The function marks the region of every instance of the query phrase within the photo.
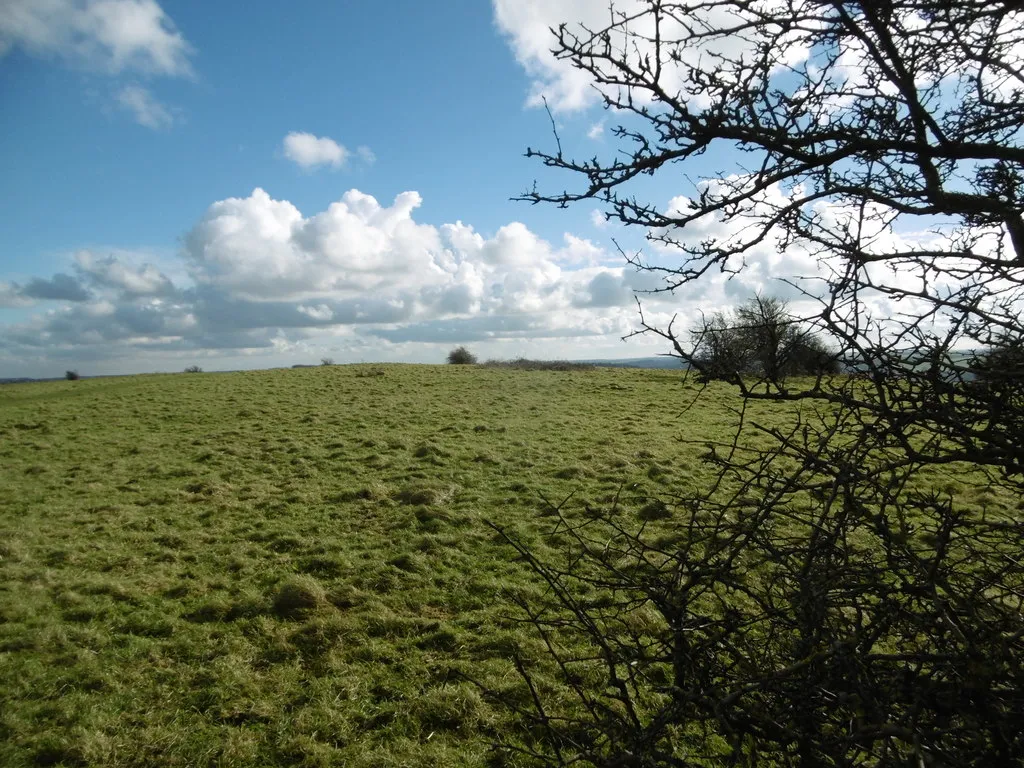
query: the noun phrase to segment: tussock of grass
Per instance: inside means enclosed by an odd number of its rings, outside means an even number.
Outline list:
[[[447,730],[454,731],[470,731],[476,729],[489,714],[478,691],[467,683],[459,686],[448,685],[428,690],[417,698],[414,705],[414,711],[422,726],[433,731]]]
[[[571,465],[558,470],[553,473],[554,477],[565,480],[570,480],[588,477],[593,473],[586,467],[579,465]]]
[[[440,487],[424,483],[415,483],[402,488],[394,493],[393,498],[402,504],[409,505],[440,506],[451,500],[456,490],[453,486]]]
[[[285,581],[276,588],[271,602],[274,613],[279,616],[286,618],[294,618],[312,612],[323,609],[328,605],[327,594],[323,586],[316,580],[308,576],[296,576]]]
[[[672,512],[663,500],[655,499],[642,506],[637,512],[638,519],[649,521],[666,519],[672,516]]]

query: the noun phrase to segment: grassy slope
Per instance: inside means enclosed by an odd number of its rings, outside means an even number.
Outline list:
[[[507,616],[503,591],[540,589],[482,521],[489,519],[516,527],[543,548],[540,494],[559,500],[575,490],[577,503],[607,504],[622,487],[632,499],[699,486],[707,471],[697,458],[703,439],[728,438],[735,419],[726,390],[712,390],[695,411],[677,373],[639,369],[559,372],[421,366],[341,366],[325,368],[218,374],[131,377],[6,386],[0,397],[0,765],[479,765],[508,723],[452,670],[463,669],[499,688],[515,681],[506,658],[511,642],[532,642]],[[785,416],[764,411],[762,421]]]

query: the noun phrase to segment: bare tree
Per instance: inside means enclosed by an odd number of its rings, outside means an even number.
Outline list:
[[[717,379],[733,381],[752,376],[776,386],[786,378],[798,375],[816,375],[839,372],[838,360],[821,338],[805,327],[790,312],[787,303],[775,298],[757,295],[731,312],[716,312],[697,330],[692,333],[692,348],[687,360],[706,380]]]
[[[1024,272],[1024,148],[1021,143],[1024,120],[1024,13],[1012,2],[918,0],[850,3],[815,0],[666,2],[649,0],[611,10],[608,27],[594,30],[564,26],[555,31],[555,53],[589,75],[623,123],[614,132],[623,145],[613,158],[582,160],[531,149],[528,154],[585,179],[582,189],[549,194],[533,190],[523,199],[565,205],[588,198],[605,202],[613,219],[646,229],[648,239],[679,254],[675,266],[631,258],[637,267],[664,275],[667,292],[716,270],[739,271],[745,256],[766,244],[818,258],[818,271],[788,280],[820,309],[809,320],[841,342],[844,359],[880,385],[873,393],[819,381],[807,395],[869,410],[892,409],[902,422],[917,409],[913,429],[944,436],[941,442],[901,440],[904,449],[921,458],[977,460],[1018,474],[1024,466],[1024,444],[995,438],[999,424],[979,425],[975,406],[952,395],[967,373],[961,352],[1021,336],[1022,276]],[[699,183],[688,205],[667,210],[629,194],[627,185],[639,176],[669,171],[713,149],[719,157],[725,147],[735,149],[744,162]],[[640,332],[663,336],[684,360],[694,353],[674,327],[655,327],[642,320]],[[700,224],[723,235],[693,239],[687,229]],[[928,237],[906,237],[906,232],[928,231]],[[937,399],[944,408],[918,408]],[[894,377],[904,384],[885,389]]]
[[[787,279],[811,310],[802,319],[837,342],[836,356],[854,376],[744,376],[738,360],[729,378],[744,399],[801,400],[807,406],[791,428],[761,427],[744,419],[731,444],[711,447],[705,459],[718,468],[717,482],[690,497],[667,500],[665,520],[634,519],[630,503],[581,513],[556,505],[557,531],[571,542],[564,563],[541,562],[524,543],[507,536],[549,586],[547,603],[522,603],[526,619],[547,643],[548,658],[516,661],[531,695],[518,711],[530,726],[512,747],[544,764],[639,765],[1022,765],[1024,746],[1018,713],[1024,710],[1024,568],[1018,551],[1023,527],[1006,503],[1024,491],[1024,399],[1020,363],[1024,298],[1024,8],[1018,3],[986,1],[640,0],[611,7],[605,28],[564,25],[552,33],[555,54],[589,76],[619,120],[617,153],[604,161],[530,149],[529,154],[582,180],[578,189],[523,196],[536,204],[600,200],[612,216],[678,257],[674,264],[629,257],[638,268],[663,275],[666,293],[718,271],[736,273],[768,246],[806,258],[814,269]],[[741,160],[696,184],[687,204],[667,208],[635,197],[634,179],[688,169],[701,155],[731,156]],[[655,323],[642,313],[638,333],[660,336],[683,361],[700,364],[701,346],[722,328],[714,317],[695,332]],[[965,500],[936,475],[982,478],[986,501]],[[542,680],[556,673],[572,695],[545,696]],[[751,431],[771,437],[771,449],[752,449]]]

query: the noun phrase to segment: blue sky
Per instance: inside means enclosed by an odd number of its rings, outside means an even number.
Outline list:
[[[0,376],[58,376],[71,367],[85,374],[175,370],[197,363],[208,370],[314,363],[327,356],[339,362],[379,360],[439,362],[454,343],[466,343],[483,357],[605,358],[639,356],[665,351],[654,342],[619,340],[636,326],[634,291],[652,287],[651,279],[626,270],[610,239],[639,244],[638,236],[595,220],[593,205],[562,210],[509,200],[536,180],[549,190],[571,183],[522,156],[527,145],[551,147],[550,123],[537,98],[544,92],[552,106],[567,153],[583,156],[614,151],[609,119],[586,82],[549,58],[547,25],[593,13],[598,4],[569,0],[447,0],[443,2],[226,2],[154,0],[0,0]],[[646,186],[660,203],[692,189],[667,174]],[[713,294],[674,297],[688,308],[723,300]]]

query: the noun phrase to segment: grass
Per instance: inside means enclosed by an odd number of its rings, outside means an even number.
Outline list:
[[[539,594],[542,588],[484,521],[501,522],[543,550],[557,546],[540,500],[573,497],[578,506],[607,504],[622,492],[641,520],[662,520],[670,513],[658,499],[702,487],[711,472],[699,460],[704,441],[731,437],[735,402],[727,388],[713,386],[695,410],[682,411],[693,396],[676,372],[642,370],[522,370],[502,367],[374,365],[195,375],[157,375],[13,385],[0,388],[0,765],[176,766],[223,765],[470,766],[496,759],[489,746],[511,730],[507,712],[492,708],[460,672],[517,696],[509,650],[538,642],[510,617],[508,593]],[[986,504],[992,502],[952,469],[935,482]],[[786,421],[788,414],[757,404],[763,421]]]
[[[522,370],[586,371],[593,370],[597,367],[593,364],[583,362],[535,360],[520,357],[512,360],[505,360],[491,359],[481,364],[488,367],[497,367],[512,368]]]

